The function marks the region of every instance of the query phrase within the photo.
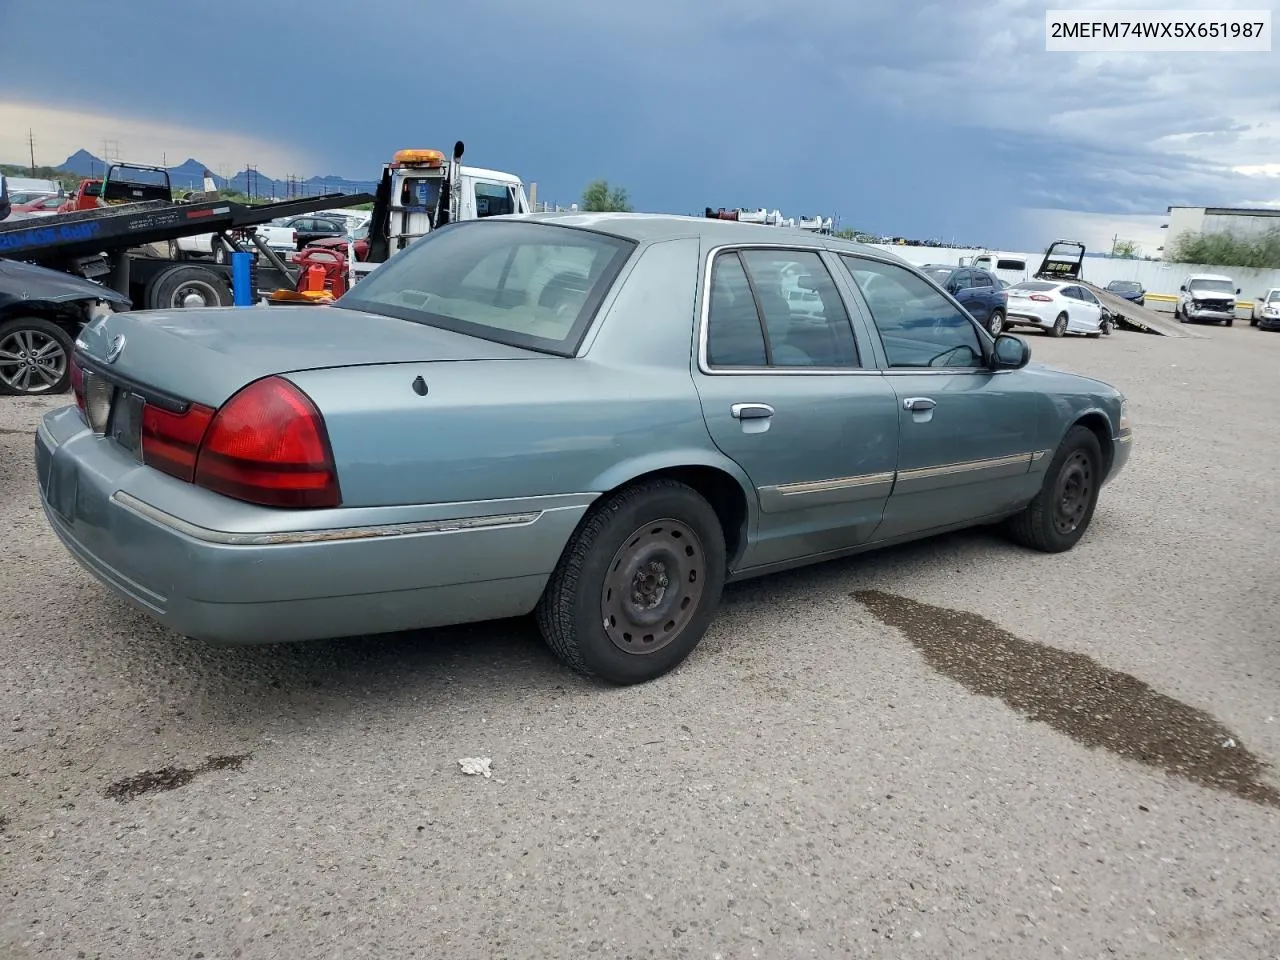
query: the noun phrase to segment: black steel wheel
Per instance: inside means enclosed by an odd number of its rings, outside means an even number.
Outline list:
[[[1103,456],[1099,439],[1087,426],[1075,425],[1067,432],[1047,470],[1041,489],[1028,506],[1005,522],[1005,530],[1012,540],[1024,546],[1046,553],[1064,552],[1073,548],[1085,534],[1094,514],[1103,478]]]
[[[625,652],[646,656],[662,649],[680,636],[698,610],[706,580],[705,551],[697,534],[688,524],[669,518],[663,518],[638,528],[616,552],[606,575],[601,597],[604,630],[614,645]]]
[[[687,484],[659,478],[622,489],[591,509],[570,539],[535,611],[540,631],[555,654],[579,674],[617,684],[636,684],[654,679],[673,669],[694,650],[709,626],[719,602],[727,571],[725,540],[715,509]]]

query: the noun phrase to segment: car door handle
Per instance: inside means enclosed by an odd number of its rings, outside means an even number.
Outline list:
[[[936,403],[933,399],[922,397],[908,397],[903,400],[904,409],[913,412],[920,412],[930,410],[936,407]]]
[[[731,414],[736,419],[742,420],[771,418],[776,413],[772,406],[762,403],[736,403],[731,406]]]

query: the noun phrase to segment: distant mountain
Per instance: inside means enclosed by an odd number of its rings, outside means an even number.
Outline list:
[[[346,193],[373,192],[377,185],[376,181],[354,181],[333,175],[315,176],[302,180],[277,180],[261,172],[240,171],[228,179],[214,174],[213,179],[219,188],[248,194],[259,199],[283,199],[293,196],[313,196],[318,194],[340,192]],[[207,166],[192,157],[180,164],[166,168],[174,189],[201,189]],[[83,177],[101,176],[107,165],[104,160],[81,148],[55,169],[62,173]]]

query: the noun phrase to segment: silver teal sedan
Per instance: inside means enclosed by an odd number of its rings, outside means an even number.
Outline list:
[[[111,314],[85,328],[75,348],[74,405],[47,414],[34,439],[40,493],[49,524],[75,558],[105,585],[179,634],[216,643],[248,644],[389,632],[532,613],[554,653],[579,672],[618,684],[648,681],[678,665],[697,645],[715,614],[725,583],[981,524],[1000,523],[1015,543],[1047,553],[1070,550],[1087,532],[1101,489],[1127,461],[1132,436],[1123,396],[1107,384],[1030,363],[1025,340],[987,334],[951,296],[907,262],[875,248],[793,230],[708,219],[622,214],[549,214],[458,223],[432,233],[373,272],[333,306],[229,308]]]

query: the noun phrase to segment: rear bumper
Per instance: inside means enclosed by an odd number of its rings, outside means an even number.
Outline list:
[[[112,591],[178,634],[221,644],[253,644],[372,634],[523,615],[533,610],[564,546],[592,499],[591,495],[373,509],[299,512],[252,508],[228,500],[227,521],[219,530],[187,522],[173,504],[212,495],[135,463],[122,449],[79,426],[74,407],[47,415],[34,441],[41,502],[52,529],[77,561]]]

